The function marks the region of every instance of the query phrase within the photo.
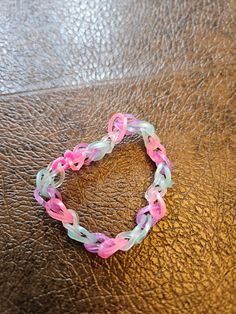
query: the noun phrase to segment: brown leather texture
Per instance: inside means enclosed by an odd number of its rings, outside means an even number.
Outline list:
[[[190,0],[176,1],[168,0],[118,1],[2,0],[0,4],[0,133],[1,186],[0,203],[0,314],[86,313],[103,314],[209,314],[213,313],[228,314],[236,313],[235,206],[236,119],[235,86],[235,22],[236,2],[226,0]],[[152,123],[166,148],[168,156],[173,163],[173,186],[165,196],[168,215],[155,226],[144,241],[127,252],[118,252],[106,261],[86,251],[82,245],[68,238],[62,225],[49,217],[33,197],[36,173],[68,149],[81,142],[91,142],[101,138],[107,131],[108,120],[114,112],[127,112]],[[134,218],[139,208],[145,206],[144,192],[152,181],[155,167],[146,154],[142,140],[138,136],[126,140],[115,148],[111,155],[75,173],[68,172],[64,183],[60,189],[66,206],[78,212],[81,225],[92,231],[105,232],[111,236],[134,227]]]

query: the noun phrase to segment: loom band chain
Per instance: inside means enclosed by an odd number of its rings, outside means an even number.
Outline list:
[[[74,210],[68,209],[68,212],[72,215],[73,219],[73,220],[72,224],[65,222],[63,222],[63,226],[67,229],[67,233],[70,238],[79,242],[86,244],[86,243],[89,244],[94,243],[97,241],[94,235],[91,233],[85,228],[79,225],[79,219],[77,214]]]
[[[47,189],[48,195],[49,193],[50,198],[54,198],[57,199],[62,200],[62,198],[61,194],[56,188],[50,187]]]
[[[119,233],[114,239],[110,238],[100,233],[93,233],[97,239],[100,243],[85,244],[85,248],[89,251],[94,253],[98,253],[100,257],[106,258],[112,255],[118,250],[126,251],[130,249],[133,245],[141,242],[146,236],[150,229],[152,225],[152,219],[151,215],[144,215],[141,220],[139,224],[131,231]]]
[[[117,251],[126,244],[128,240],[121,238],[122,239],[114,238],[110,238],[101,233],[93,233],[93,234],[96,238],[98,242],[99,243],[95,243],[87,244],[89,243],[84,244],[85,247],[89,252],[96,253],[101,257],[103,258],[107,258],[114,254]]]
[[[34,191],[34,197],[38,203],[44,207],[45,207],[46,202],[40,194],[39,190],[37,187]]]
[[[107,154],[111,153],[113,151],[115,144],[110,138],[109,135],[105,135],[101,140],[101,142],[108,142],[109,144],[109,150],[107,147]]]
[[[149,204],[150,208],[149,211],[153,219],[153,226],[166,215],[166,208],[165,203],[161,203],[160,202],[153,204]]]
[[[168,166],[166,165],[164,165],[164,177],[165,175],[164,184],[166,188],[168,188],[172,186],[173,184],[171,173],[171,172]]]
[[[84,159],[83,164],[86,165],[90,165],[91,162],[94,161],[99,153],[99,150],[95,148],[93,149],[89,148],[89,145],[86,145],[88,146],[84,149],[83,149],[81,153],[84,157]]]
[[[110,153],[113,149],[115,144],[111,141],[108,141],[109,137],[107,137],[109,136],[105,137],[100,141],[95,142],[90,144],[85,143],[81,143],[76,146],[73,151],[68,150],[64,153],[64,157],[60,157],[55,160],[52,164],[52,170],[56,170],[57,169],[59,165],[65,170],[69,169],[70,168],[75,171],[79,171],[83,164],[87,164],[87,165],[91,163],[91,161],[96,161],[102,159],[103,157],[106,153]]]
[[[48,197],[47,189],[49,185],[53,184],[53,180],[52,176],[48,170],[47,168],[43,168],[45,169],[41,169],[37,174],[36,179],[36,186],[38,190],[39,190],[42,195]]]
[[[51,187],[47,189],[48,195],[49,195],[46,200],[40,195],[40,191],[36,188],[34,191],[34,196],[38,203],[44,207],[46,207],[46,203],[48,200],[48,198],[57,198],[61,200],[62,200],[62,198],[61,193],[56,189]]]
[[[142,242],[143,240],[147,235],[150,230],[150,229],[152,226],[153,221],[152,216],[148,214],[149,215],[145,215],[146,217],[146,221],[144,223],[144,227],[142,228],[140,233],[138,234],[137,235],[135,240],[135,244],[138,244]]]
[[[80,143],[75,146],[73,150],[73,153],[81,153],[81,154],[86,152],[86,150],[89,144],[87,143],[83,143],[85,142],[81,143]]]
[[[171,166],[171,164],[169,160],[166,156],[166,150],[165,148],[156,137],[150,136],[146,142],[145,143],[146,149],[149,156],[157,165],[162,162],[164,161],[170,168]]]
[[[97,253],[100,257],[104,258],[108,258],[109,257],[122,248],[128,241],[128,240],[121,238],[113,238],[115,239],[110,238],[110,239],[103,241],[100,245]]]
[[[132,233],[131,235],[131,232],[136,228],[140,228],[140,226],[136,226],[132,231],[122,232],[122,233],[117,235],[116,238],[123,238],[128,240],[128,241],[120,250],[124,251],[128,251],[130,249],[135,245],[136,238],[135,237],[136,234]]]
[[[103,156],[105,156],[105,154],[109,154],[113,151],[115,144],[108,135],[106,135],[99,141],[94,142],[90,144],[91,149],[92,148],[95,148],[99,150],[100,152],[100,154],[93,160],[96,161],[102,159]]]
[[[158,164],[157,163],[157,167],[154,175],[154,179],[153,184],[157,185],[159,180],[161,179],[159,178],[163,178],[164,175],[166,178],[165,172],[167,172],[167,170],[165,170],[165,166],[169,171],[169,168],[164,164],[166,163],[162,162]]]
[[[69,150],[68,150],[64,153],[64,157],[66,162],[73,171],[79,171],[82,166],[83,166],[84,162],[84,161],[86,157],[83,153],[79,152],[73,152]]]
[[[64,156],[62,156],[58,158],[50,163],[47,167],[47,169],[51,172],[53,177],[60,175],[60,177],[65,175],[65,171],[70,168],[66,161]]]
[[[166,214],[166,206],[164,201],[158,189],[156,188],[149,188],[145,194],[145,197],[149,203],[150,205],[157,204],[158,204],[161,211],[161,217],[164,217]],[[150,209],[150,213],[153,215],[155,214],[154,207],[151,207]]]
[[[117,144],[122,141],[122,140],[126,133],[127,128],[127,124],[128,120],[126,116],[125,118],[125,115],[120,113],[117,113],[113,115],[109,121],[108,126],[108,134],[112,141],[116,144]],[[122,128],[118,128],[114,126],[114,122],[119,118],[122,122]]]
[[[165,147],[161,144],[159,138],[155,135],[157,134],[152,134],[154,135],[148,136],[146,143],[145,141],[145,144],[147,151],[148,154],[153,161],[155,161],[155,154],[159,152],[160,151],[162,151],[164,155],[166,155],[166,151]]]
[[[164,162],[168,167],[171,171],[173,167],[173,166],[171,162],[165,154],[164,155],[162,151],[158,151],[158,153],[157,151],[154,157],[154,160],[153,160],[156,164],[157,166],[160,163]]]
[[[164,177],[162,176],[158,182],[157,184],[153,183],[149,186],[148,190],[150,189],[154,189],[159,192],[162,197],[166,194],[167,190],[167,187],[166,186]],[[146,192],[145,196],[146,196],[148,192]]]
[[[76,167],[73,163],[72,159],[69,157],[73,157],[72,156],[69,152],[71,152],[72,151],[67,151],[64,153],[64,157],[59,157],[53,161],[52,166],[52,170],[55,171],[56,171],[56,170],[60,164],[61,167],[63,167],[64,171],[68,170],[72,166],[73,168]],[[65,156],[66,152],[69,155]],[[78,170],[80,169],[76,169],[74,170]]]
[[[157,199],[158,192],[160,195],[159,189],[158,191],[158,186],[156,187],[155,188],[152,184],[147,190],[145,193],[145,198],[148,202],[150,204],[154,204]]]
[[[101,233],[93,233],[93,234],[96,238],[98,243],[87,244],[84,244],[85,247],[89,252],[96,253],[101,257],[103,258],[107,258],[114,254],[117,251],[124,247],[128,240],[123,238],[110,238],[105,235]]]
[[[166,208],[164,200],[162,198],[166,192],[168,187],[172,185],[171,173],[172,165],[166,155],[165,149],[160,142],[159,137],[155,134],[153,125],[145,121],[137,120],[133,115],[117,113],[110,120],[108,127],[109,130],[108,135],[97,141],[90,144],[84,143],[79,144],[71,151],[66,151],[64,156],[58,158],[46,168],[39,171],[36,182],[36,187],[34,194],[37,201],[46,208],[47,213],[53,218],[62,222],[67,231],[69,237],[83,243],[86,249],[91,252],[96,253],[101,257],[106,258],[110,256],[119,250],[128,250],[134,245],[140,243],[146,236],[151,227],[166,214]],[[61,199],[61,194],[55,189],[63,183],[65,175],[65,170],[70,168],[73,170],[79,170],[83,164],[89,164],[93,161],[102,159],[104,155],[111,152],[116,144],[120,142],[125,135],[130,135],[135,133],[142,134],[147,151],[156,164],[157,168],[154,177],[154,181],[145,194],[145,197],[149,203],[147,207],[140,209],[136,217],[137,226],[133,230],[122,233],[122,237],[118,235],[114,238],[109,238],[103,234],[95,233],[91,233],[86,229],[79,225],[77,214],[73,211],[66,208]]]
[[[45,207],[48,214],[50,216],[56,220],[63,222],[72,223],[73,221],[73,217],[71,213],[68,210],[63,203],[61,199],[55,198],[51,198],[45,203]]]
[[[173,184],[171,172],[169,167],[165,165],[164,168],[165,181],[166,187],[171,187]]]
[[[64,172],[64,169],[61,164],[58,164],[56,169],[54,171],[52,168],[52,162],[50,162],[46,168],[52,177],[54,178],[59,175],[59,174]]]
[[[66,161],[64,157],[60,156],[62,157],[59,157],[52,162],[52,166],[51,166],[53,171],[56,171],[58,167],[59,166],[63,167],[64,171],[68,170],[69,169],[69,165]]]
[[[71,166],[75,169],[73,170],[79,170],[82,166],[83,164],[87,165],[89,165],[96,157],[98,150],[96,149],[92,149],[88,148],[90,144],[86,143],[80,143],[73,149],[73,153],[71,157],[72,159],[74,155],[75,156],[76,156],[80,159],[81,163],[83,159],[83,163],[81,166],[81,164],[77,167]]]
[[[97,161],[103,158],[105,155],[106,154],[112,151],[111,147],[114,147],[114,142],[111,146],[112,141],[97,141],[92,143],[88,146],[89,151],[90,150],[97,150],[97,153],[95,157],[93,157],[93,161]]]
[[[152,153],[152,149],[150,147],[150,138],[153,138],[157,144],[158,143],[159,143],[159,147],[161,148],[154,148],[154,151],[157,151],[163,147],[165,149],[163,145],[160,144],[160,140],[159,138],[155,133],[151,135],[147,134],[147,133],[142,131],[142,133],[141,133],[143,138],[147,153],[152,160],[154,161],[151,156],[155,155]]]
[[[167,193],[167,189],[164,184],[162,186],[162,182],[160,185],[156,186],[151,185],[150,188],[150,189],[153,188],[162,196],[160,197],[165,197],[163,196]],[[145,193],[145,197],[147,194],[148,193]]]
[[[88,150],[89,143],[81,143],[77,145],[76,145],[73,150],[74,153],[80,153],[85,157],[84,159],[84,163],[85,165],[89,165],[93,160],[94,157],[96,156],[97,150]]]
[[[128,242],[123,246],[121,250],[123,251],[127,251],[134,245],[136,240],[136,236],[141,229],[141,225],[139,224],[137,225],[136,225],[134,229],[130,231],[120,232],[122,233],[117,234],[116,238],[123,238],[128,240]],[[146,220],[143,220],[143,224],[144,222]],[[144,217],[143,217],[144,219],[146,218]]]
[[[96,238],[96,242],[94,243],[88,243],[84,244],[84,246],[89,252],[96,253],[99,251],[100,245],[103,242],[110,239],[109,237],[102,233],[92,233],[92,235]]]
[[[63,166],[62,168],[60,164],[59,164],[57,168],[58,171],[54,172],[52,172],[53,182],[53,187],[56,188],[60,187],[62,184],[65,178],[65,172]],[[56,181],[55,181],[57,176],[59,176],[58,180]],[[59,169],[61,170],[58,170]]]
[[[149,191],[153,190],[154,189],[159,192],[162,197],[164,196],[167,191],[166,179],[164,175],[159,172],[156,172],[153,183],[151,184],[145,194],[145,198],[148,199],[149,199]]]
[[[139,130],[136,128],[132,126],[135,122],[140,121],[131,114],[126,114],[127,119],[128,117],[128,121],[127,124],[128,122],[126,133],[126,135],[132,135],[138,133]]]
[[[70,238],[84,244],[89,244],[91,243],[91,239],[88,238],[89,234],[89,231],[83,227],[82,226],[78,226],[77,231],[75,230],[68,230],[67,233]],[[67,227],[64,223],[64,226],[67,230]]]
[[[58,171],[52,171],[51,164],[49,164],[48,167],[43,169],[39,171],[36,177],[36,186],[42,195],[46,197],[49,197],[49,195],[47,191],[48,187],[52,187],[56,188],[60,186],[63,182],[65,177],[65,173],[64,168],[59,165],[57,167],[61,169],[57,172]],[[59,176],[59,177],[58,181],[55,181],[57,176]]]
[[[160,215],[161,211],[158,203],[155,204],[150,204],[144,207],[139,210],[136,216],[136,223],[138,224],[142,224],[142,218],[147,215],[143,215],[145,214],[150,213],[152,217],[152,226],[153,226],[163,217]]]
[[[147,215],[143,215],[140,221],[135,227],[133,230],[125,232],[122,232],[117,235],[116,238],[120,238],[127,239],[128,241],[120,250],[124,251],[128,251],[131,248],[136,244],[140,242],[138,242],[142,237],[144,238],[147,234],[151,227],[152,223],[150,224],[149,221],[150,219],[152,222],[152,218],[147,217]],[[148,228],[149,223],[150,225]]]
[[[155,187],[158,185],[163,189],[165,189],[172,186],[173,182],[172,181],[170,168],[169,170],[168,166],[163,163],[160,163],[157,167],[154,177],[154,180],[151,186]]]
[[[134,123],[134,122],[139,120],[137,119],[131,114],[124,114],[124,115],[127,119],[127,127],[125,135],[132,135],[138,132],[138,129],[133,127],[132,128],[132,123]],[[123,126],[123,120],[118,118],[114,123],[114,125],[117,129],[121,130]]]
[[[97,148],[93,149],[87,149],[85,153],[85,159],[84,164],[86,165],[90,165],[91,162],[95,161],[95,160],[99,153],[99,149],[95,149]]]
[[[142,120],[134,120],[136,121],[132,121],[129,126],[135,130],[136,130],[136,133],[138,133],[142,135],[144,137],[150,136],[154,134],[155,133],[155,129],[153,125],[150,123],[146,121]],[[145,143],[145,140],[144,141]]]

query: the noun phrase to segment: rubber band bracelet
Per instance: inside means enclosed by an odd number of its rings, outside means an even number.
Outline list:
[[[111,118],[108,125],[108,134],[99,141],[96,141],[90,144],[84,143],[80,143],[72,150],[66,150],[63,156],[56,159],[45,168],[39,171],[36,178],[36,188],[34,192],[34,196],[38,203],[45,207],[48,215],[57,220],[61,221],[63,225],[66,229],[69,237],[84,244],[84,246],[89,252],[96,253],[103,258],[107,258],[119,250],[126,251],[143,240],[149,232],[150,228],[156,224],[162,217],[166,215],[166,206],[163,197],[167,191],[167,188],[172,186],[172,182],[171,175],[172,165],[166,155],[166,150],[155,133],[153,125],[145,121],[136,119],[132,114],[115,113]],[[137,212],[136,219],[137,224],[133,230],[119,233],[115,238],[111,238],[102,233],[92,233],[80,225],[77,213],[71,209],[67,209],[62,200],[61,194],[57,189],[63,182],[65,175],[65,171],[69,169],[77,171],[84,165],[88,165],[93,161],[97,161],[103,158],[105,154],[111,153],[115,145],[121,142],[125,135],[138,134],[142,135],[148,156],[155,162],[157,168],[154,176],[154,180],[144,195],[149,204]]]

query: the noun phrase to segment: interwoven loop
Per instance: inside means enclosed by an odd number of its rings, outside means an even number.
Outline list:
[[[36,188],[34,192],[34,196],[38,203],[45,208],[49,216],[62,222],[67,231],[69,237],[84,244],[85,248],[92,253],[96,253],[103,258],[107,258],[119,250],[124,251],[129,250],[132,246],[141,242],[147,235],[151,227],[155,225],[158,221],[166,215],[166,206],[163,197],[167,191],[167,188],[172,186],[172,182],[171,175],[172,165],[166,154],[166,149],[160,142],[159,137],[155,134],[155,130],[152,124],[143,120],[139,120],[131,114],[116,113],[111,118],[108,124],[108,134],[101,139],[90,144],[86,143],[81,143],[74,147],[74,149],[65,151],[64,155],[55,160],[45,168],[39,171],[36,178]],[[79,171],[82,166],[101,159],[107,154],[111,153],[115,145],[121,142],[126,135],[132,135],[137,134],[142,135],[148,155],[155,163],[157,167],[154,177],[154,181],[149,187],[145,194],[148,205],[140,209],[136,216],[136,222],[137,224],[133,230],[119,233],[115,238],[111,238],[102,233],[92,233],[80,225],[77,213],[71,209],[67,209],[62,200],[61,193],[56,189],[63,183],[65,176],[65,171],[69,169],[75,171]]]

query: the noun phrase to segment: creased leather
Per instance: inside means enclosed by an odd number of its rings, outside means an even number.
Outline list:
[[[0,14],[0,165],[1,183],[0,206],[0,313],[8,314],[27,313],[104,313],[131,314],[174,313],[189,314],[216,313],[231,314],[236,311],[234,304],[235,292],[235,155],[236,122],[235,99],[235,50],[233,39],[235,32],[234,18],[235,6],[234,1],[57,1],[12,1],[2,0]],[[106,261],[86,251],[80,244],[68,238],[63,227],[46,215],[45,210],[34,201],[33,194],[36,172],[79,142],[91,142],[105,136],[108,118],[117,111],[128,112],[153,123],[173,165],[173,186],[165,196],[168,215],[157,224],[143,242],[126,253],[119,252]],[[126,140],[115,148],[111,155],[75,173],[68,172],[61,190],[66,206],[77,211],[82,225],[92,231],[103,232],[113,236],[134,226],[134,217],[139,208],[145,205],[144,192],[152,181],[155,167],[146,155],[142,140],[136,136]]]

